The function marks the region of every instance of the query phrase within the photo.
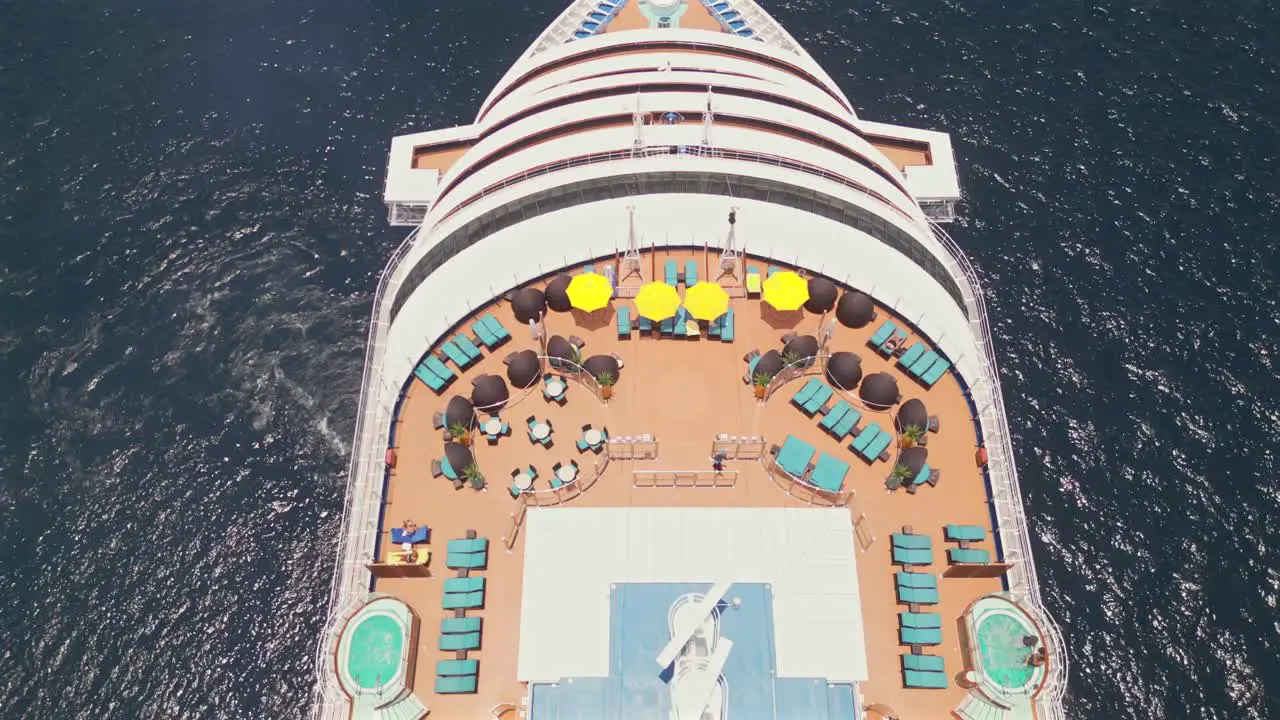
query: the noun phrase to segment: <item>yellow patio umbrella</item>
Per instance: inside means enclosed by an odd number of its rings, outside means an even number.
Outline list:
[[[728,310],[729,297],[726,291],[716,283],[708,281],[702,281],[687,290],[684,303],[686,308],[695,319],[708,321],[717,319]]]
[[[612,297],[613,289],[607,277],[592,272],[575,275],[565,291],[572,307],[587,312],[593,312],[604,308]]]
[[[641,287],[635,299],[635,304],[638,312],[641,316],[653,321],[661,321],[673,317],[676,313],[680,305],[680,298],[675,288],[663,282],[651,282]]]
[[[809,299],[808,282],[793,271],[780,271],[766,279],[763,285],[763,300],[776,309],[782,311],[792,311],[797,310]]]

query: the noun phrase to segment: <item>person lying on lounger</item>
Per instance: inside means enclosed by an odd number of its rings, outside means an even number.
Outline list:
[[[407,535],[413,535],[419,528],[417,523],[410,519],[406,519],[402,526],[403,532]]]

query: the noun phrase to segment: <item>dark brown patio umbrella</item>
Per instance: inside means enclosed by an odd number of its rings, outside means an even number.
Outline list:
[[[506,402],[509,398],[509,391],[506,383],[500,376],[489,374],[476,377],[472,383],[473,387],[471,398],[474,406],[482,409],[491,414],[496,413]]]
[[[927,462],[928,450],[923,447],[915,446],[901,451],[897,461],[897,465],[905,465],[910,472],[913,478]]]
[[[568,312],[571,308],[571,304],[567,294],[567,288],[573,278],[567,274],[561,274],[552,279],[546,288],[545,295],[547,306],[557,312]]]
[[[467,447],[455,442],[450,442],[445,444],[444,449],[444,454],[450,465],[459,477],[461,477],[464,469],[473,463],[473,457],[471,452]]]
[[[553,358],[572,360],[575,354],[575,350],[571,343],[561,335],[554,335],[549,338],[547,345],[547,355]]]
[[[863,376],[860,357],[852,352],[840,351],[831,355],[827,363],[826,370],[827,377],[833,385],[843,390],[850,391],[856,389]]]
[[[797,358],[804,359],[811,358],[817,355],[819,348],[818,340],[813,335],[801,335],[791,339],[784,347],[783,355],[793,355]]]
[[[527,388],[536,383],[541,374],[541,367],[537,352],[527,349],[512,354],[507,361],[507,378],[515,388]]]
[[[879,372],[865,377],[862,381],[859,391],[860,398],[869,406],[879,409],[887,409],[897,403],[900,398],[900,394],[896,381],[893,376],[883,372]]]
[[[899,430],[904,430],[907,426],[914,425],[924,429],[928,424],[928,411],[922,400],[913,398],[902,404],[896,415],[896,423]]]
[[[770,350],[762,355],[759,359],[754,370],[754,374],[758,374],[762,373],[771,376],[775,375],[783,368],[783,361],[780,354],[777,350]]]
[[[805,309],[813,313],[823,313],[832,309],[836,303],[839,291],[836,285],[831,281],[825,278],[815,276],[808,279],[809,298],[804,305]]]
[[[461,424],[469,428],[472,426],[475,418],[474,406],[470,400],[461,396],[454,396],[449,401],[446,407],[445,416],[445,423],[446,427],[450,427],[456,424]]]
[[[542,290],[535,288],[522,288],[513,295],[511,301],[513,312],[517,320],[522,323],[527,323],[532,320],[536,321],[540,319],[545,311],[547,303],[545,295]]]
[[[620,368],[616,359],[610,356],[604,355],[595,355],[584,361],[583,367],[591,376],[597,379],[602,373],[607,372],[611,374],[615,381],[619,378]]]
[[[836,316],[840,323],[851,328],[861,328],[870,323],[875,317],[875,310],[874,303],[868,295],[858,291],[848,291],[840,299],[836,307]]]

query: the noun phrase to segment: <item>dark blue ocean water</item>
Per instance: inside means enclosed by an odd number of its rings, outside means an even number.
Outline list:
[[[382,264],[403,233],[386,227],[378,197],[392,134],[468,121],[485,93],[564,2],[263,0],[90,2],[0,0],[0,718],[297,718],[305,712],[329,582],[371,295]],[[1280,204],[1280,10],[1261,0],[1171,0],[1131,4],[949,2],[840,3],[796,0],[766,4],[835,76],[866,117],[951,131],[969,202],[954,233],[986,280],[1040,575],[1073,654],[1069,707],[1074,718],[1280,718],[1280,464],[1272,428],[1280,422],[1280,257],[1275,244]]]

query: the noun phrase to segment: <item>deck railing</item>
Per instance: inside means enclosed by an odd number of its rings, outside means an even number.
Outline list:
[[[993,401],[982,407],[975,402],[987,451],[987,471],[1005,560],[1013,563],[1006,576],[1010,591],[1036,618],[1048,635],[1053,650],[1038,704],[1042,716],[1054,720],[1065,717],[1063,702],[1069,665],[1068,655],[1059,627],[1044,607],[1040,597],[1038,579],[1030,544],[1030,531],[1018,480],[990,328],[980,282],[974,269],[963,252],[949,235],[936,224],[932,224],[934,234],[948,252],[951,262],[948,270],[967,279],[967,286],[962,286],[962,293],[968,306],[971,329],[983,352],[982,365],[985,376],[978,379],[986,384]]]
[[[349,712],[349,700],[339,689],[326,653],[344,612],[369,592],[370,573],[365,563],[376,542],[381,504],[382,481],[386,459],[384,442],[379,442],[382,433],[366,433],[365,428],[381,425],[390,429],[394,409],[374,400],[387,379],[380,376],[386,326],[382,311],[385,298],[393,296],[392,277],[400,261],[408,252],[419,232],[415,228],[398,247],[381,273],[374,298],[352,450],[340,524],[343,528],[337,543],[335,569],[328,605],[328,616],[317,646],[316,662],[317,682],[313,716],[326,720],[346,717]]]

